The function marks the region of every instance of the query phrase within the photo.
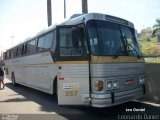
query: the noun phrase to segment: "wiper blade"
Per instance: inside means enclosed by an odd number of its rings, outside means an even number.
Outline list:
[[[122,55],[126,55],[125,49],[124,51],[120,46],[116,51],[113,57],[115,59]]]
[[[137,51],[132,45],[128,43],[126,36],[122,37],[124,38],[127,52],[128,54],[128,52],[132,52],[132,54],[135,55],[133,52],[134,51],[132,51],[128,48],[129,46],[136,52],[137,56],[138,59],[142,58],[141,57]]]
[[[136,52],[137,56],[137,58],[139,58],[140,60],[141,57],[137,51],[132,45],[128,43],[127,46],[129,46]],[[132,54],[135,55],[133,52],[132,50]]]
[[[114,57],[113,55],[113,59],[115,59],[119,57],[120,56],[119,53],[120,52],[122,51],[120,50],[121,48],[120,46],[116,51]]]
[[[118,58],[120,56],[118,55],[114,55],[113,58],[114,59]]]

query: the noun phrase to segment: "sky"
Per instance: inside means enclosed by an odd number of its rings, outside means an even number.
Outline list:
[[[0,0],[0,50],[3,49],[8,49],[13,46],[19,43],[29,36],[31,36],[35,34],[39,31],[47,27],[47,0]],[[152,27],[156,22],[156,18],[160,18],[160,0],[88,0],[88,12],[93,12],[102,13],[119,17],[123,18],[130,21],[134,23],[135,27],[138,31],[139,32],[143,29],[148,27]],[[64,9],[64,3],[63,5],[64,0],[52,0],[52,24],[62,23],[60,22],[64,21],[64,15],[64,13],[63,15]],[[81,13],[81,0],[66,0],[66,18],[70,18],[70,16],[76,13]]]

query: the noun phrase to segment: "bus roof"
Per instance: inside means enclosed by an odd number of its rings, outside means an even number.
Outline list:
[[[124,19],[117,17],[105,14],[97,13],[88,13],[86,14],[78,14],[72,15],[70,19],[62,23],[65,25],[69,25],[81,23],[83,20],[86,24],[87,21],[92,20],[101,20],[115,23],[125,25],[129,27],[135,28],[134,27],[133,23]]]
[[[75,14],[70,17],[71,18],[57,25],[75,25],[83,22],[85,23],[90,20],[100,20],[112,22],[125,25],[129,27],[135,28],[134,27],[133,23],[130,22],[124,19],[117,17],[109,15],[98,13],[89,13],[85,14]],[[56,28],[57,24],[55,24],[53,25],[48,27],[42,30],[35,35],[31,37],[27,37],[24,41],[20,42],[18,45],[22,44],[35,38],[52,30]],[[16,44],[14,47],[11,48],[13,48],[17,46]]]

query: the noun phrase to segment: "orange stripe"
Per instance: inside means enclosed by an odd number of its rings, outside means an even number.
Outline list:
[[[144,62],[144,58],[142,58],[138,59],[137,57],[127,56],[120,56],[116,58],[113,58],[113,56],[91,56],[91,63],[96,63],[94,64],[101,63],[115,63],[130,62]]]

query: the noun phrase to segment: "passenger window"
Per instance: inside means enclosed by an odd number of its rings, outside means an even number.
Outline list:
[[[20,45],[19,47],[18,45],[17,52],[17,56],[21,56],[22,54],[22,45]]]
[[[83,37],[80,34],[80,33],[79,29],[72,27],[74,28],[61,28],[59,32],[60,46],[60,57],[68,57],[68,59],[77,58],[79,59],[84,57],[82,57],[84,54],[84,48],[82,46],[82,41],[80,39]]]
[[[16,56],[17,48],[12,48],[11,53],[11,58],[17,57]]]
[[[53,34],[53,38],[52,47],[52,51],[55,51],[56,45],[56,31],[54,29]]]
[[[22,46],[22,55],[25,55],[26,53],[26,44],[25,42]]]
[[[38,43],[38,49],[37,47],[38,51],[40,51],[44,50],[44,48],[45,36],[43,36],[39,38]]]
[[[36,50],[36,40],[31,40],[33,41],[27,42],[27,51],[26,49],[27,54],[34,53]]]
[[[41,51],[51,48],[53,39],[53,32],[49,32],[51,33],[48,33],[44,36],[40,37],[38,41],[38,49],[37,47],[38,51]]]
[[[53,39],[53,32],[51,32],[45,35],[44,49],[52,48],[51,47]]]

